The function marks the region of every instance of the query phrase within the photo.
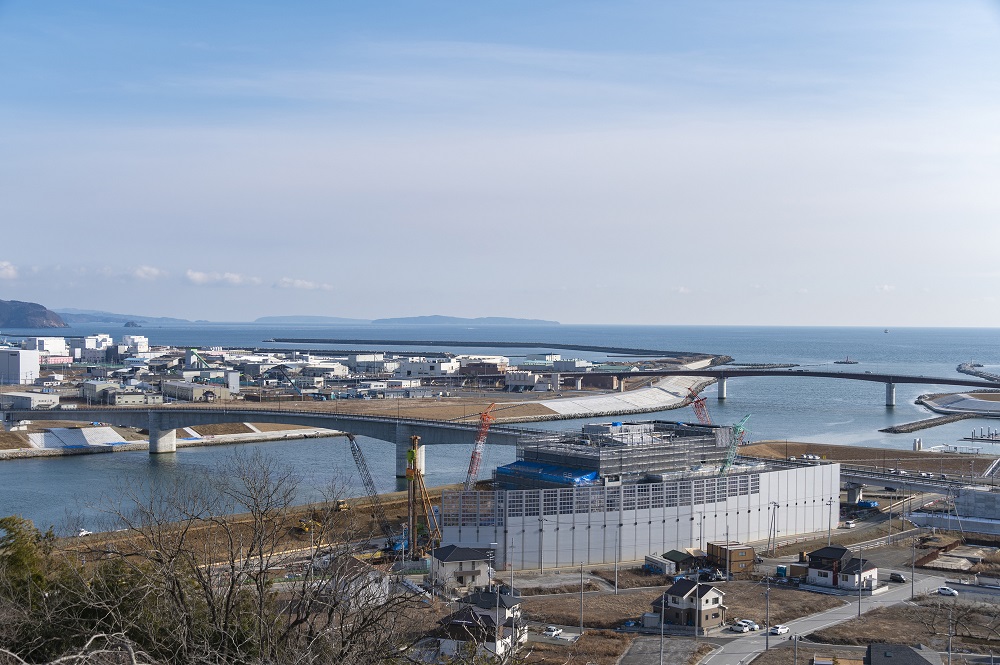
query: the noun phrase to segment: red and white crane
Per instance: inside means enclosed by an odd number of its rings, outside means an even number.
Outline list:
[[[464,490],[473,490],[478,474],[488,433],[490,426],[495,419],[492,413],[497,404],[493,403],[484,411],[480,415],[480,422],[474,446],[472,452],[466,479],[464,485]]]

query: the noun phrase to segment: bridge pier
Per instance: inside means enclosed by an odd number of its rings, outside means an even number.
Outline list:
[[[896,402],[895,395],[895,384],[891,381],[886,383],[886,398],[885,405],[888,407],[894,407]]]
[[[161,421],[161,414],[151,412],[149,415],[149,425],[148,429],[149,433],[149,454],[155,454],[172,453],[176,452],[176,429],[163,429]]]
[[[727,389],[727,378],[724,376],[720,376],[717,383],[718,390],[717,397],[718,401],[724,401],[728,395],[726,395]]]
[[[863,486],[857,485],[859,486],[848,485],[847,490],[847,500],[848,504],[855,505],[861,500],[863,499]]]
[[[583,381],[582,377],[577,377],[575,380],[575,390],[577,391],[581,391],[582,389],[582,385]]]
[[[406,473],[408,465],[408,454],[411,446],[412,428],[405,424],[400,423],[396,423],[395,442],[395,478],[406,478]]]

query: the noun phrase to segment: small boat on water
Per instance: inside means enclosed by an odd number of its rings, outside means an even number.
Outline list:
[[[886,334],[890,332],[889,329],[884,329],[884,333],[886,333]]]
[[[840,360],[834,361],[834,364],[849,365],[858,364],[857,360],[851,360],[848,355],[844,360]]]

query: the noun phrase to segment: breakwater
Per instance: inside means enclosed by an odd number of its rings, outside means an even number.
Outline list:
[[[672,358],[707,357],[711,354],[691,352],[636,348],[570,344],[563,343],[531,342],[444,340],[401,340],[310,338],[272,338],[264,342],[295,344],[359,345],[386,345],[448,347],[465,348],[526,348],[582,351],[637,356]]]
[[[881,432],[897,434],[902,433],[909,433],[971,418],[977,417],[977,414],[951,414],[892,426],[878,430]]]
[[[977,363],[970,362],[961,364],[955,369],[960,373],[977,377],[986,380],[1000,383],[1000,375],[993,373],[983,371],[977,368],[984,366],[978,363]]]

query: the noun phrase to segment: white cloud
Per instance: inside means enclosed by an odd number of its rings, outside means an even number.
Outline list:
[[[262,282],[259,278],[230,272],[220,273],[213,272],[209,273],[191,270],[186,270],[186,277],[191,283],[199,285],[215,285],[238,286],[258,285]]]
[[[18,275],[18,270],[14,265],[7,261],[0,261],[0,279],[16,279]]]
[[[313,282],[313,281],[283,277],[274,284],[275,288],[286,288],[305,290],[332,290],[333,287],[329,284]]]
[[[890,293],[894,291],[896,287],[893,285],[883,284],[876,286],[876,291],[883,293]]]
[[[135,278],[152,281],[165,276],[166,272],[158,268],[150,266],[143,265],[134,269],[132,273]]]
[[[691,289],[685,286],[674,286],[676,287],[671,287],[671,291],[680,294],[691,294]]]

